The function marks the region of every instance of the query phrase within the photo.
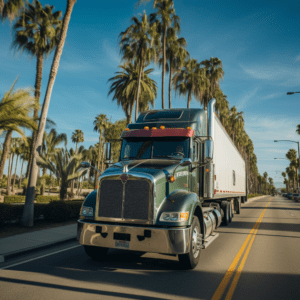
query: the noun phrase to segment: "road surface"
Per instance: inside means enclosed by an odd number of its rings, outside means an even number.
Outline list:
[[[273,197],[269,196],[243,205],[241,215],[235,215],[230,226],[217,228],[220,235],[206,250],[202,250],[200,263],[195,270],[188,271],[180,270],[176,257],[149,253],[134,253],[118,250],[110,250],[107,262],[94,262],[85,254],[83,248],[75,243],[70,243],[11,260],[0,265],[0,299],[6,300],[75,299],[99,299],[103,300],[128,299],[156,300],[167,299],[240,299],[245,300],[252,299],[300,299],[300,204],[279,196]]]

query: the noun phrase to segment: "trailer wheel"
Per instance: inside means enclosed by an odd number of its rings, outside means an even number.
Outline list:
[[[98,261],[103,261],[105,258],[109,249],[109,248],[100,247],[84,245],[84,249],[87,255],[93,259],[93,260]]]
[[[236,214],[240,214],[241,210],[241,198],[240,197],[234,200],[235,202],[235,210]]]
[[[191,236],[190,241],[189,252],[185,254],[179,254],[178,257],[180,263],[183,269],[194,269],[197,265],[199,261],[202,244],[201,239],[201,229],[198,217],[197,216],[193,216],[191,230]]]
[[[245,201],[245,197],[241,197],[241,203],[243,203],[244,205]]]
[[[224,213],[223,220],[223,225],[227,226],[228,224],[229,226],[230,220],[230,202],[226,201],[222,201],[221,203],[221,207]]]

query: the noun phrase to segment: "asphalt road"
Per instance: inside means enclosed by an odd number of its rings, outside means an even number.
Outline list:
[[[300,299],[300,203],[277,196],[260,199],[242,206],[242,214],[234,216],[232,223],[228,226],[219,228],[220,235],[206,250],[202,250],[200,263],[195,270],[189,271],[179,270],[179,265],[176,257],[146,253],[134,253],[118,250],[110,250],[107,262],[94,262],[85,254],[83,249],[75,243],[70,243],[12,260],[0,265],[0,299],[6,300],[13,299],[32,300],[39,299],[102,299],[135,299],[150,300],[173,299],[245,299]]]

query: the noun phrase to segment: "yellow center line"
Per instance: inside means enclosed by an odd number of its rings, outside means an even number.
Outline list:
[[[247,248],[244,256],[241,262],[235,275],[225,300],[231,300],[232,297],[236,287],[242,271],[244,267],[246,260],[248,256],[253,243],[257,232],[258,230],[264,215],[270,202],[269,202],[263,212],[259,222],[255,231],[249,244]]]
[[[253,227],[244,243],[243,244],[230,266],[223,278],[221,282],[213,296],[211,300],[219,300],[222,296],[237,266],[240,259],[243,254],[252,235],[255,230],[258,229],[260,223],[267,207],[269,205],[269,201],[268,203]]]

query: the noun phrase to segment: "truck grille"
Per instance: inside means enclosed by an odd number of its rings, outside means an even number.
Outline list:
[[[112,180],[106,179],[101,182],[100,191],[100,198],[98,215],[99,217],[114,218],[120,218],[138,220],[148,220],[149,216],[150,184],[145,180],[128,180],[124,186],[120,180]],[[123,216],[122,214],[122,210],[123,194],[125,196],[124,201]]]

